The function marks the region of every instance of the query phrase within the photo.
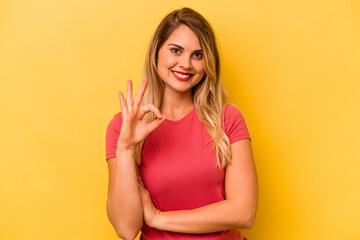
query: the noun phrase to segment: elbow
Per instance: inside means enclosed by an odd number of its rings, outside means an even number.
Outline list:
[[[118,222],[115,224],[113,224],[115,230],[118,237],[125,240],[133,240],[136,238],[142,227],[143,223],[142,218],[140,221],[132,222],[126,221]]]
[[[252,228],[255,220],[255,216],[256,212],[255,210],[253,211],[242,211],[239,215],[238,213],[238,217],[236,220],[236,225],[235,227],[239,229],[248,229]]]
[[[124,214],[118,213],[121,211],[110,211],[112,210],[109,206],[109,202],[107,206],[107,211],[108,217],[118,237],[123,239],[126,240],[132,240],[136,238],[141,229],[143,225],[143,216],[142,212],[139,214],[132,213],[130,217],[128,217]]]
[[[127,240],[134,240],[137,236],[140,230],[141,229],[120,228],[122,229],[117,228],[119,229],[116,229],[117,236],[122,239]]]
[[[252,227],[254,223],[254,218],[251,218],[246,221],[245,222],[243,225],[244,230],[245,229],[249,229],[252,228]]]
[[[111,223],[113,226],[114,230],[115,230],[118,237],[125,240],[132,240],[136,238],[142,227],[142,219],[138,221],[120,221],[118,220],[116,221],[110,218],[109,217]]]
[[[137,234],[134,235],[132,234],[125,235],[119,234],[117,236],[122,239],[127,240],[134,240],[136,238]]]
[[[246,218],[242,219],[242,223],[240,228],[247,229],[248,229],[252,228],[254,223],[255,217],[255,211],[253,211],[246,215]]]

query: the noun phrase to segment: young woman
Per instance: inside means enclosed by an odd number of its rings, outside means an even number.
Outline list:
[[[145,64],[145,77],[139,90],[133,100],[132,81],[129,79],[126,97],[120,92],[121,112],[115,115],[108,126],[106,137],[106,155],[109,171],[109,186],[107,206],[108,217],[119,237],[126,239],[134,239],[141,229],[141,239],[227,239],[240,240],[245,239],[238,228],[251,228],[256,214],[258,192],[256,171],[251,148],[251,142],[245,119],[237,107],[227,102],[221,81],[219,56],[214,34],[210,25],[200,14],[189,8],[182,8],[167,15],[159,25],[151,41]]]

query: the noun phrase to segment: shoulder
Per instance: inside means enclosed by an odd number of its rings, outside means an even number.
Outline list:
[[[237,106],[232,103],[227,103],[224,107],[222,115],[222,117],[225,123],[232,119],[238,119],[236,118],[244,119],[244,116],[241,111]]]
[[[107,130],[111,129],[115,129],[120,130],[121,125],[122,121],[122,116],[120,111],[119,113],[115,114],[111,120],[110,121],[107,128],[109,129]]]
[[[222,117],[222,125],[225,132],[229,138],[231,143],[244,138],[248,138],[251,139],[246,121],[240,109],[235,105],[231,103],[227,103],[224,108],[223,110]]]
[[[116,113],[110,121],[107,127],[106,132],[106,159],[114,158],[116,157],[116,153],[117,143],[120,132],[122,121],[122,117],[121,113]]]

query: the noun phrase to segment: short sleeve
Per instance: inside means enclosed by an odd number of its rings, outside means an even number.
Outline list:
[[[116,153],[117,143],[120,132],[122,120],[122,116],[121,113],[117,113],[109,123],[107,127],[106,134],[106,160],[108,160],[110,158],[114,158],[116,157]]]
[[[241,112],[235,105],[229,103],[225,106],[225,110],[223,112],[223,116],[222,120],[223,128],[228,137],[229,137],[230,143],[236,142],[236,141],[247,138],[251,140],[246,122]]]

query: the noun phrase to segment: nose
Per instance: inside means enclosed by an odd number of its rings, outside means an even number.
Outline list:
[[[181,57],[179,64],[181,68],[186,69],[191,69],[192,67],[191,57],[186,54],[183,54]]]

